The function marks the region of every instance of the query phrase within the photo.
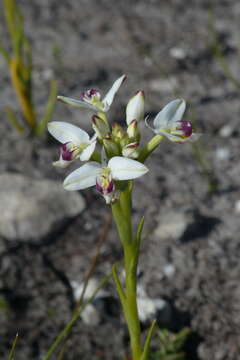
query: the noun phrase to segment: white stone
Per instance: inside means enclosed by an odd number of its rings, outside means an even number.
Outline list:
[[[137,300],[139,315],[139,317],[142,322],[147,322],[145,321],[151,320],[155,317],[158,310],[163,310],[166,305],[166,302],[162,299],[152,299],[146,296],[147,297],[139,297]]]
[[[171,48],[169,52],[172,57],[176,59],[182,60],[182,59],[186,58],[187,55],[185,50],[182,48],[178,47],[175,47]]]
[[[239,214],[240,214],[240,200],[237,200],[235,203],[235,212]]]
[[[68,192],[62,188],[62,183],[51,180],[42,179],[38,180],[18,174],[8,173],[0,174],[0,235],[9,240],[32,241],[37,241],[48,235],[55,230],[60,229],[65,220],[78,215],[85,209],[85,202],[82,196],[76,192]]]
[[[230,149],[226,147],[221,147],[223,148],[217,148],[216,151],[216,158],[221,161],[228,160],[229,160],[230,156]]]
[[[94,326],[99,325],[100,321],[100,315],[97,309],[92,304],[88,304],[82,312],[80,316],[84,323],[88,325]]]
[[[90,278],[88,282],[84,295],[84,299],[87,300],[91,298],[94,292],[98,287],[99,286],[99,282],[97,279],[93,278]],[[75,300],[77,301],[80,299],[84,286],[85,283],[83,282],[80,283],[76,281],[71,281],[71,285],[73,289],[73,292]],[[108,295],[108,294],[104,289],[100,289],[97,294],[97,297],[102,297]]]
[[[225,138],[231,136],[233,132],[233,130],[234,130],[232,126],[228,125],[225,125],[220,129],[219,134],[220,136]]]
[[[167,93],[169,93],[173,91],[176,88],[177,84],[177,79],[174,77],[170,77],[166,79],[164,78],[159,78],[151,80],[150,79],[149,85],[152,91]]]
[[[166,277],[170,278],[174,275],[176,270],[174,266],[171,264],[166,264],[163,269],[163,271],[166,276]]]
[[[166,239],[171,238],[175,240],[178,240],[184,232],[188,224],[188,221],[186,216],[184,212],[182,211],[169,211],[169,212],[161,214],[160,215],[160,221],[157,227],[154,232],[154,234],[158,239],[162,240]]]

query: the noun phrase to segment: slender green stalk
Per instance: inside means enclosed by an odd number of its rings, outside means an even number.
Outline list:
[[[7,360],[13,360],[14,358],[15,350],[17,343],[18,339],[18,335],[17,333],[13,342],[12,347],[11,349],[8,357]]]
[[[11,124],[19,133],[19,134],[24,135],[25,131],[23,127],[20,124],[14,112],[10,107],[7,107],[4,109],[7,116]]]
[[[152,324],[148,332],[144,347],[143,353],[141,359],[139,360],[147,360],[148,358],[150,348],[150,344],[153,333],[157,323],[156,324],[156,320],[155,319],[152,323]]]
[[[137,305],[137,295],[136,288],[137,276],[136,272],[132,272],[131,269],[126,269],[126,306],[125,304],[126,309],[128,326],[129,330],[132,353],[133,360],[140,360],[142,352],[141,343],[141,331]]]
[[[132,228],[130,219],[126,217],[122,208],[122,203],[123,201],[126,205],[126,198],[127,198],[126,194],[124,195],[122,191],[121,197],[122,199],[112,204],[112,211],[113,215],[116,225],[117,229],[122,245],[127,247],[131,244],[132,238]],[[123,195],[125,197],[125,201],[123,198]],[[127,213],[129,213],[129,210],[127,210]]]
[[[122,304],[124,315],[128,326],[132,355],[132,360],[140,360],[142,354],[140,322],[138,313],[137,302],[137,268],[139,252],[139,247],[134,240],[132,235],[131,212],[131,193],[132,187],[130,184],[121,194],[120,201],[118,201],[112,205],[112,209],[113,215],[122,245],[123,245],[124,255],[125,279],[125,290],[124,292],[118,278],[116,271],[113,272],[115,283]]]
[[[163,138],[163,136],[161,135],[155,135],[141,151],[139,156],[137,160],[143,163],[145,162],[145,161],[149,156],[157,147]]]
[[[46,128],[48,123],[50,120],[52,116],[55,105],[57,98],[57,84],[55,80],[53,80],[51,81],[50,92],[48,102],[45,109],[42,119],[38,123],[33,131],[36,136],[42,135],[44,132]]]

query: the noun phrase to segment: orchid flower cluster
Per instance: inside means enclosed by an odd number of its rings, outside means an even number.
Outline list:
[[[142,341],[140,320],[138,314],[137,291],[137,271],[144,218],[141,219],[135,233],[132,222],[132,198],[133,180],[147,173],[148,169],[143,163],[156,148],[164,137],[175,143],[183,143],[197,140],[200,134],[193,131],[191,123],[183,118],[186,106],[185,100],[179,99],[173,100],[162,109],[153,120],[150,126],[149,117],[145,117],[144,108],[145,94],[141,89],[131,98],[126,107],[126,126],[116,123],[110,123],[107,117],[107,113],[111,106],[115,96],[127,76],[123,75],[115,81],[103,99],[97,89],[91,89],[83,92],[78,100],[58,95],[59,100],[66,104],[79,108],[87,108],[94,112],[91,119],[94,135],[90,137],[86,131],[74,125],[64,122],[49,122],[48,127],[49,132],[61,143],[58,160],[54,162],[54,166],[66,167],[76,160],[85,163],[66,177],[63,184],[66,190],[81,190],[95,185],[97,191],[103,196],[107,204],[111,204],[111,209],[123,250],[125,276],[124,280],[120,279],[117,266],[113,265],[112,274],[122,307],[129,333],[132,360],[149,360],[149,350],[150,342],[156,322],[153,322],[149,330],[144,345]],[[141,145],[141,133],[139,124],[145,120],[146,127],[155,134],[146,145]]]
[[[139,128],[139,123],[144,120],[144,92],[140,90],[131,98],[126,107],[126,130],[118,123],[109,124],[106,114],[110,108],[117,92],[127,76],[123,75],[114,82],[114,83],[103,99],[99,91],[95,89],[91,89],[82,93],[79,100],[74,99],[62,96],[58,96],[58,100],[66,104],[71,105],[77,108],[86,108],[92,110],[94,113],[91,120],[94,134],[91,138],[86,131],[76,126],[66,122],[60,122],[56,121],[48,123],[48,132],[62,144],[59,151],[59,160],[53,163],[55,166],[66,167],[74,161],[79,160],[85,163],[66,177],[63,185],[66,190],[81,190],[95,185],[97,190],[103,196],[108,204],[115,202],[119,199],[121,188],[119,181],[130,180],[140,177],[148,172],[148,168],[143,164],[144,160],[144,152],[147,148],[141,148],[140,143],[141,136]],[[193,132],[191,123],[182,119],[186,106],[185,100],[179,99],[172,101],[163,108],[153,120],[153,126],[149,125],[148,117],[145,120],[146,126],[158,136],[158,139],[165,137],[173,142],[181,143],[189,141],[194,141],[201,135]],[[98,142],[102,148],[99,154],[96,150],[96,146]]]

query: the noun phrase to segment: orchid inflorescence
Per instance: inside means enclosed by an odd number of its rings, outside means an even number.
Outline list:
[[[139,123],[144,121],[144,93],[141,89],[131,98],[126,107],[126,128],[118,123],[110,123],[106,115],[109,110],[116,94],[126,77],[122,74],[114,83],[102,100],[99,90],[91,89],[82,93],[79,100],[61,96],[57,98],[64,103],[81,108],[88,108],[94,112],[91,119],[94,134],[91,138],[87,132],[76,126],[65,122],[50,122],[47,127],[51,135],[61,142],[59,159],[53,165],[65,168],[74,161],[79,160],[85,163],[66,177],[63,184],[66,190],[81,190],[95,185],[97,190],[111,206],[112,214],[123,249],[125,280],[121,280],[118,274],[118,269],[115,263],[112,268],[112,274],[122,307],[124,316],[128,327],[131,351],[131,360],[149,360],[149,350],[150,342],[156,323],[155,320],[150,327],[144,345],[142,341],[140,320],[138,312],[137,293],[137,272],[144,217],[140,221],[135,232],[132,220],[132,194],[133,184],[132,180],[146,174],[149,170],[143,163],[158,146],[161,140],[165,138],[176,143],[191,142],[197,140],[200,134],[193,132],[191,123],[186,120],[182,120],[186,106],[185,100],[179,99],[173,100],[162,109],[153,120],[154,124],[150,125],[148,116],[145,120],[146,127],[153,131],[154,135],[143,147],[140,143],[141,135]],[[99,152],[96,144],[101,146]]]
[[[79,100],[74,99],[62,96],[58,96],[58,100],[78,108],[87,108],[95,112],[92,118],[92,127],[95,134],[90,138],[87,132],[76,126],[68,123],[55,121],[48,124],[48,129],[52,136],[62,143],[59,151],[60,155],[58,161],[52,163],[56,166],[65,167],[77,159],[86,163],[68,175],[63,184],[66,190],[81,190],[95,185],[98,192],[102,194],[107,203],[113,203],[118,199],[121,192],[122,186],[119,181],[131,180],[139,177],[147,173],[148,169],[143,163],[146,158],[146,149],[150,153],[154,148],[151,149],[150,143],[141,148],[140,143],[141,136],[139,128],[139,122],[144,120],[144,91],[138,91],[129,101],[126,108],[126,122],[127,128],[125,129],[118,123],[109,123],[106,114],[110,107],[118,90],[127,77],[123,75],[114,82],[114,83],[103,99],[99,91],[95,89],[91,89],[82,93]],[[182,119],[186,106],[185,100],[177,99],[167,104],[157,115],[153,121],[153,127],[149,125],[148,117],[145,120],[146,126],[156,134],[157,140],[154,147],[159,143],[161,138],[165,137],[173,142],[179,143],[198,140],[200,133],[194,133],[190,122]],[[98,142],[102,148],[99,154],[96,150],[96,146]]]

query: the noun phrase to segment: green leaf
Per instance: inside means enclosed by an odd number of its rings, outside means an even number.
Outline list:
[[[143,353],[140,360],[147,360],[148,358],[150,347],[151,340],[153,335],[153,332],[156,326],[156,320],[154,320],[148,332],[146,340],[144,346]]]
[[[14,112],[10,107],[6,107],[5,110],[6,115],[9,121],[13,127],[17,130],[20,135],[24,135],[25,131],[23,127],[20,125],[18,120]]]
[[[11,349],[8,357],[7,360],[13,360],[14,358],[15,350],[18,339],[18,334],[16,334],[14,341],[12,345],[12,348]]]
[[[51,84],[50,93],[47,105],[43,116],[41,120],[34,131],[35,135],[39,136],[42,135],[46,128],[46,127],[52,116],[55,104],[56,104],[57,96],[57,84],[55,80],[52,80]]]
[[[10,56],[5,48],[1,42],[0,40],[0,53],[8,65],[10,61]]]

